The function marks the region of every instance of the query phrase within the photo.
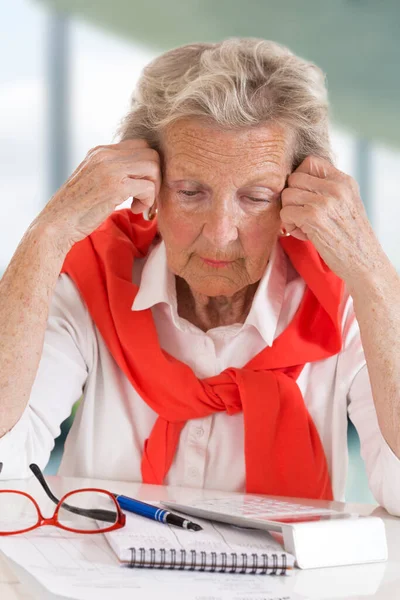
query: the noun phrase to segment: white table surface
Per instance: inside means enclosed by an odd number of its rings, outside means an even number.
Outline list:
[[[320,506],[339,510],[357,512],[364,515],[374,515],[382,517],[385,523],[389,552],[389,560],[383,563],[305,570],[296,569],[289,588],[303,596],[323,600],[348,599],[375,598],[381,600],[394,600],[400,597],[400,518],[393,517],[380,507],[373,505],[319,501]],[[228,495],[223,492],[180,487],[147,485],[137,483],[109,481],[84,478],[68,478],[49,475],[46,479],[55,495],[59,497],[71,490],[84,487],[96,487],[138,498],[150,502],[162,500],[170,500],[183,503],[189,502],[200,494],[205,498]],[[0,600],[33,600],[34,596],[18,579],[4,555],[0,551]],[[26,480],[16,480],[0,481],[0,489],[16,489],[28,492],[36,498],[45,516],[49,516],[50,511],[56,506],[48,501],[39,483],[33,477]]]

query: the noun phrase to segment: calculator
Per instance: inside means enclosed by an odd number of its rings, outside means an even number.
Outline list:
[[[299,499],[281,498],[247,494],[226,495],[215,498],[206,498],[200,495],[196,498],[190,500],[190,505],[161,500],[161,504],[172,511],[211,521],[217,521],[236,526],[270,531],[275,535],[281,536],[284,549],[295,557],[295,564],[299,569],[304,569],[387,561],[388,556],[385,527],[382,519],[375,516],[366,516],[319,507],[317,502],[307,499]]]
[[[319,507],[307,502],[301,503],[249,494],[236,494],[231,496],[207,499],[199,499],[186,505],[168,501],[161,501],[161,504],[172,511],[177,511],[194,517],[223,522],[238,526],[252,528],[281,531],[283,526],[301,523],[342,519],[359,518],[356,514]]]

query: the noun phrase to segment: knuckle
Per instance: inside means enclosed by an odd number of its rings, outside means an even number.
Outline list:
[[[149,189],[147,190],[151,191],[155,190],[155,182],[151,180],[147,180],[146,178],[146,184],[147,182],[146,189]]]
[[[310,218],[313,220],[317,220],[320,212],[317,206],[313,205],[308,205],[307,210],[309,218]]]
[[[96,146],[95,148],[90,151],[89,158],[93,161],[97,162],[101,162],[107,160],[108,160],[113,157],[113,154],[109,147],[110,146]]]
[[[316,210],[320,209],[318,208],[325,209],[330,205],[332,196],[331,194],[329,195],[322,194],[318,195],[318,206],[319,207],[315,206]]]
[[[127,177],[123,179],[123,183],[127,185],[128,187],[132,187],[141,188],[139,189],[146,192],[155,189],[155,183],[151,179],[143,178],[137,178]]]
[[[353,178],[349,175],[348,174],[343,172],[344,171],[337,170],[336,175],[336,181],[338,186],[346,187],[352,185],[352,182]]]
[[[149,174],[155,179],[157,179],[158,178],[160,174],[160,170],[159,166],[156,162],[152,161],[149,161],[148,166],[147,164]]]
[[[160,162],[160,156],[157,150],[154,149],[149,147],[148,152],[149,159],[154,161],[158,163]]]
[[[311,154],[307,155],[303,162],[307,167],[309,167],[314,163],[315,163],[316,158],[315,155]]]
[[[348,183],[351,190],[356,193],[359,194],[360,190],[359,183],[353,178],[349,176],[348,176],[349,178]]]
[[[325,185],[326,190],[326,194],[330,194],[328,195],[332,197],[337,197],[341,194],[342,188],[342,182],[332,181],[331,182],[327,182]]]
[[[280,218],[284,220],[288,219],[289,221],[290,213],[290,207],[286,207],[288,206],[284,207],[283,207],[280,212]]]
[[[285,188],[281,193],[281,201],[285,201],[285,202],[289,200],[291,190],[287,188]]]
[[[89,150],[87,153],[88,156],[94,154],[105,147],[104,145],[98,145],[90,149]]]
[[[146,148],[150,148],[150,144],[149,143],[146,139],[142,138],[127,138],[118,143],[120,144],[118,145],[128,146],[126,147],[141,148],[139,149]]]

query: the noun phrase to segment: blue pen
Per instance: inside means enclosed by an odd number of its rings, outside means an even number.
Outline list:
[[[176,515],[165,509],[154,506],[129,497],[113,493],[113,495],[117,501],[121,509],[128,511],[159,522],[174,525],[186,529],[196,531],[202,530],[201,526],[177,515]]]

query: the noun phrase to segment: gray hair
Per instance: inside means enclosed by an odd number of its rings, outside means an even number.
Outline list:
[[[122,120],[117,131],[120,141],[135,138],[145,138],[152,148],[159,149],[162,131],[171,123],[181,118],[202,118],[222,128],[250,127],[272,122],[288,127],[294,135],[292,166],[292,171],[311,153],[334,163],[329,134],[328,100],[324,73],[318,66],[296,55],[283,45],[272,41],[255,38],[237,38],[233,37],[218,43],[192,43],[175,48],[158,56],[144,68],[132,97],[130,110]]]

